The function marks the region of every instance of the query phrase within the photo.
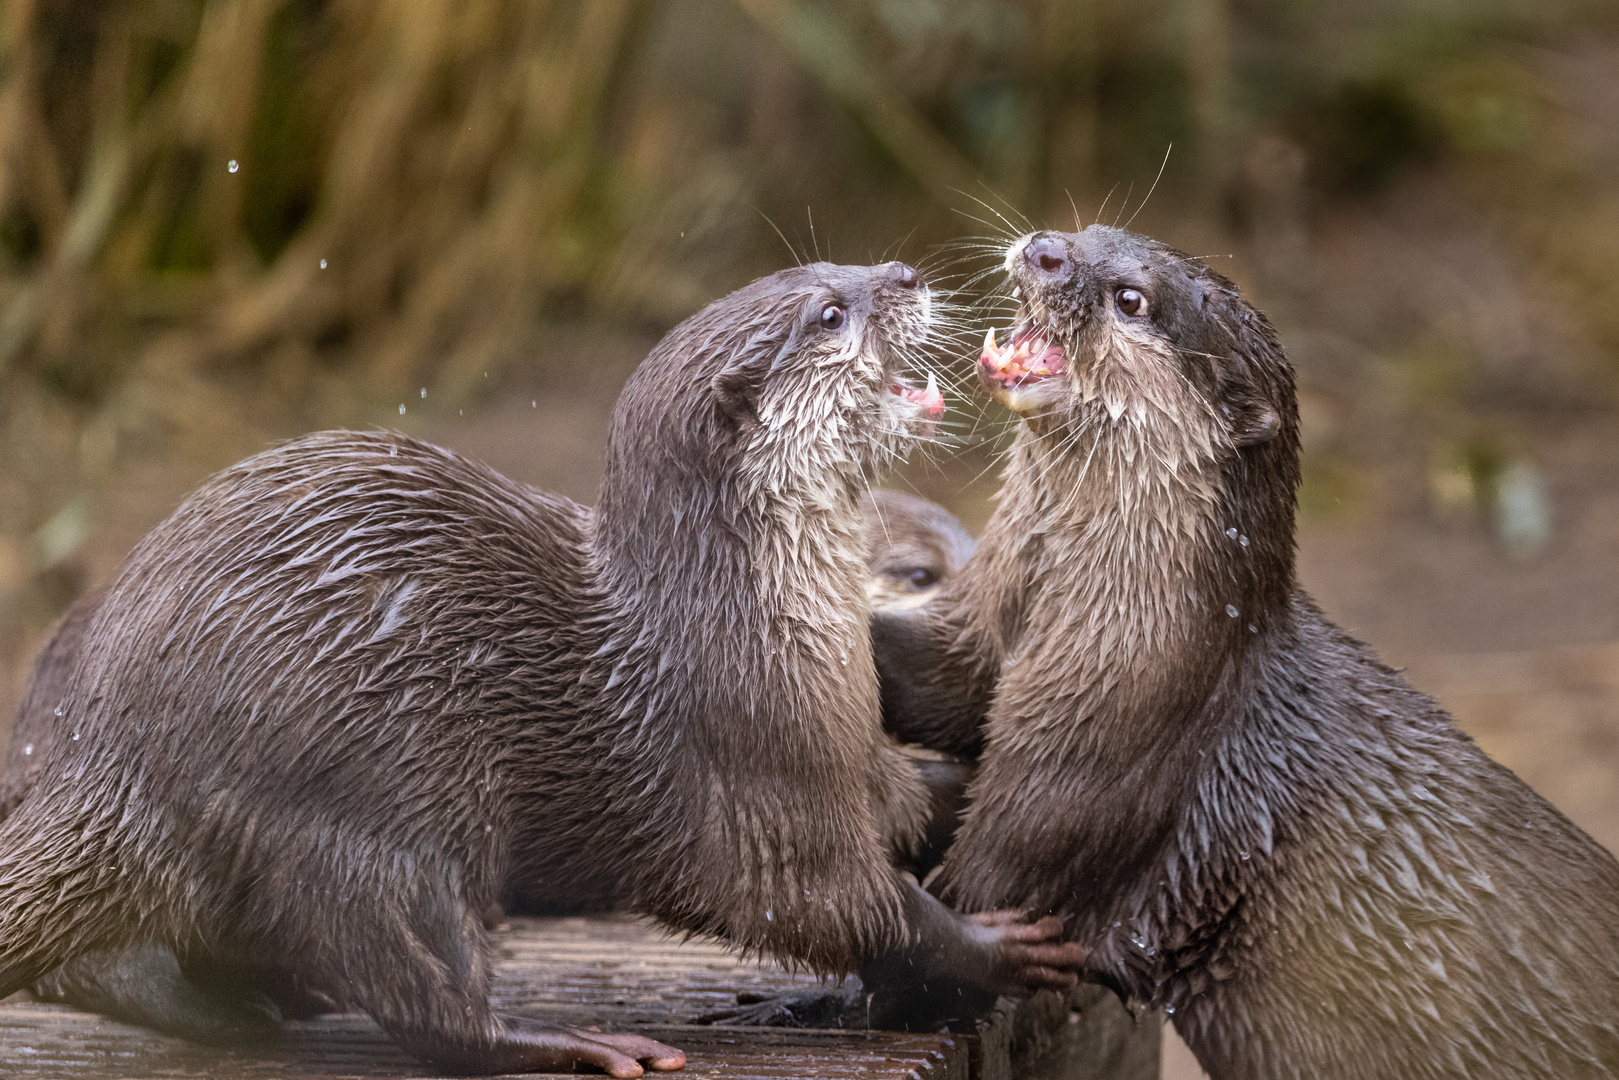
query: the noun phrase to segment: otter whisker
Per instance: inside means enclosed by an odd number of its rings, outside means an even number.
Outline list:
[[[1123,228],[1127,229],[1148,202],[1156,188],[1157,184],[1161,178],[1173,145],[1171,142],[1166,148],[1166,152],[1154,181],[1143,201],[1129,220],[1125,222]]]
[[[1112,195],[1116,190],[1117,186],[1117,181],[1106,195],[1102,203],[1099,207],[1095,220],[1093,220],[1093,225],[1099,223],[1100,218],[1105,211],[1107,206],[1111,199]]]

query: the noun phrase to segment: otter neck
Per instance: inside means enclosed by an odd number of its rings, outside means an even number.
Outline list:
[[[1021,591],[1041,599],[1028,605],[1006,640],[1008,671],[1028,663],[1061,683],[1064,714],[1049,719],[1078,744],[1106,743],[1125,755],[1164,738],[1162,726],[1184,721],[1203,708],[1229,662],[1249,654],[1287,612],[1293,576],[1291,507],[1284,521],[1248,519],[1241,493],[1252,464],[1200,435],[1203,425],[1142,423],[1098,409],[1072,434],[1027,424],[1015,443],[1006,492],[986,544],[1020,544]]]
[[[593,540],[605,641],[596,651],[597,692],[591,741],[607,748],[591,765],[617,797],[649,804],[637,820],[691,823],[689,827],[626,839],[598,832],[598,843],[652,849],[628,852],[642,874],[635,886],[639,906],[678,927],[725,936],[743,947],[802,958],[819,971],[842,971],[900,926],[900,896],[872,810],[874,794],[898,782],[879,774],[880,711],[863,588],[863,544],[854,492],[831,490],[818,499],[780,491],[757,497],[722,476],[710,475],[690,483],[638,484],[633,491],[604,490]],[[670,868],[701,868],[677,890],[666,879]]]

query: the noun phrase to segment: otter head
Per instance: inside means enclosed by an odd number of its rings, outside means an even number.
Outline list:
[[[818,263],[779,271],[712,303],[668,333],[628,381],[615,411],[601,505],[604,526],[656,536],[718,514],[733,521],[746,511],[796,513],[804,507],[845,508],[854,527],[854,497],[880,467],[930,431],[944,404],[932,379],[919,389],[908,372],[928,337],[934,314],[930,291],[919,273],[901,262],[865,267]]]
[[[866,591],[875,611],[897,612],[920,607],[938,594],[944,584],[964,566],[976,547],[975,539],[946,508],[916,495],[885,489],[873,489],[861,499],[869,574]]]
[[[1020,303],[1017,323],[1004,346],[989,332],[979,363],[980,383],[1040,430],[1092,420],[1114,424],[1171,424],[1221,456],[1275,439],[1293,415],[1292,376],[1268,321],[1245,302],[1231,282],[1197,261],[1153,240],[1118,229],[1094,226],[1078,233],[1036,232],[1017,240],[1006,252],[1005,267]]]
[[[1097,225],[1078,233],[1036,232],[1019,239],[1007,249],[1004,263],[1020,308],[1008,342],[998,345],[991,331],[978,362],[983,386],[1021,414],[1042,467],[1058,470],[1039,482],[1071,499],[1079,483],[1115,507],[1129,507],[1143,525],[1220,548],[1234,544],[1241,577],[1286,588],[1292,580],[1294,494],[1298,483],[1298,425],[1292,370],[1269,323],[1224,276],[1161,243],[1122,230]]]

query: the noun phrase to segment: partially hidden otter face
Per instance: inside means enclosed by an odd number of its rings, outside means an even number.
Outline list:
[[[874,488],[861,499],[869,575],[866,591],[874,611],[896,612],[912,609],[928,602],[970,558],[977,544],[974,538],[948,510],[926,499],[899,491]]]
[[[1093,226],[1079,233],[1035,232],[1009,246],[1004,263],[1019,304],[1016,324],[1003,345],[990,330],[979,360],[980,384],[1042,432],[1095,424],[1174,430],[1190,452],[1223,458],[1236,449],[1270,440],[1281,428],[1288,373],[1274,369],[1280,353],[1268,323],[1241,298],[1233,284],[1200,263],[1154,240],[1114,228]]]

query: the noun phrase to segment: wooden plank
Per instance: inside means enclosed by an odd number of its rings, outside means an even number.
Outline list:
[[[743,962],[724,946],[708,942],[678,942],[649,924],[631,919],[517,920],[498,936],[499,961],[492,1001],[497,1008],[570,1024],[596,1024],[607,1030],[635,1030],[682,1048],[689,1058],[683,1077],[734,1080],[785,1080],[796,1077],[943,1080],[968,1080],[965,1036],[798,1031],[689,1026],[692,1015],[732,1001],[737,990],[771,993],[816,983],[774,965]],[[9,1077],[150,1080],[349,1078],[424,1078],[434,1073],[400,1051],[366,1016],[348,1014],[286,1024],[283,1036],[272,1045],[224,1050],[197,1046],[66,1007],[32,1002],[20,995],[0,1005],[0,1072]]]
[[[719,943],[675,940],[648,922],[626,918],[518,920],[497,935],[497,980],[491,996],[495,1008],[568,1024],[637,1031],[685,1050],[689,1065],[671,1078],[742,1080],[902,1080],[1026,1079],[1149,1080],[1157,1075],[1157,1024],[1135,1024],[1111,996],[1089,987],[1070,1001],[1048,992],[1020,1005],[1006,1002],[972,1034],[807,1031],[690,1025],[695,1015],[732,1002],[738,990],[766,994],[817,985],[817,980],[773,964],[747,962]],[[364,1015],[345,1014],[286,1024],[282,1037],[270,1045],[223,1049],[205,1048],[61,1006],[35,1003],[20,995],[0,1004],[0,1074],[32,1080],[199,1080],[228,1077],[243,1080],[429,1078],[436,1074],[402,1052]]]

